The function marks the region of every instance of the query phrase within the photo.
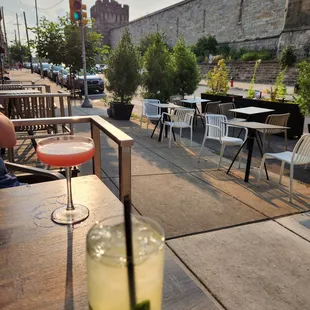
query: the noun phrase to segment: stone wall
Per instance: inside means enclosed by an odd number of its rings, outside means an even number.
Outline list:
[[[278,62],[274,61],[269,61],[265,62],[262,62],[258,68],[256,78],[256,83],[267,84],[274,84],[275,81],[280,71],[280,67]],[[227,65],[230,71],[230,76],[233,76],[235,81],[244,82],[250,82],[252,78],[254,69],[255,62],[228,62]],[[298,73],[296,67],[292,67],[287,69],[286,73],[285,82],[287,86],[294,86],[297,80]],[[201,64],[199,65],[202,76],[204,75],[210,70],[212,70],[215,64]]]
[[[165,33],[169,43],[172,47],[176,42],[179,36],[183,36],[188,45],[196,43],[199,38],[205,35],[215,35],[219,43],[230,43],[237,48],[241,46],[261,49],[265,48],[277,50],[278,40],[284,27],[284,20],[286,5],[286,0],[186,0],[164,9],[136,20],[129,23],[128,27],[133,37],[135,43],[139,43],[141,37],[154,32],[161,31]],[[111,30],[111,44],[113,48],[118,43],[126,26]]]

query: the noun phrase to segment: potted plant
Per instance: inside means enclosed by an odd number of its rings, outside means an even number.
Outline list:
[[[229,82],[230,80],[229,75],[229,71],[225,63],[224,58],[218,61],[217,66],[214,66],[213,70],[210,70],[207,74],[207,85],[210,90],[206,91],[206,92],[201,94],[201,99],[208,99],[214,101],[221,101],[222,103],[231,102],[235,100],[238,97],[242,98],[242,96],[230,95],[226,93],[229,89]]]
[[[126,27],[121,40],[116,48],[111,53],[108,60],[108,68],[106,71],[106,77],[108,81],[108,85],[107,87],[109,91],[113,92],[113,100],[110,104],[111,112],[112,117],[117,120],[129,120],[134,106],[131,102],[131,100],[135,93],[140,83],[140,57],[137,49],[133,43],[128,29]]]
[[[186,45],[183,38],[180,38],[176,44],[173,49],[173,57],[175,68],[174,79],[174,83],[175,95],[180,95],[184,98],[185,95],[190,95],[194,93],[200,81],[200,74],[199,69],[197,64],[197,60],[195,55]]]
[[[297,67],[299,72],[298,79],[298,90],[297,95],[293,96],[296,102],[299,106],[301,111],[304,116],[308,115],[309,117],[310,113],[310,63],[304,61],[300,63],[299,63]],[[308,131],[310,134],[310,123],[308,123]]]
[[[144,69],[143,76],[143,80],[142,84],[144,88],[143,94],[144,98],[157,99],[163,102],[167,102],[173,94],[174,90],[174,78],[175,68],[172,56],[161,34],[156,33],[143,58]]]

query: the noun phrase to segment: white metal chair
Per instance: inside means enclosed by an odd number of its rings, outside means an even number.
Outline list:
[[[160,100],[154,99],[144,99],[142,103],[142,111],[140,121],[140,127],[142,127],[142,122],[143,116],[146,117],[147,121],[147,130],[149,125],[150,120],[154,120],[158,121],[161,117],[161,108],[153,105],[150,103],[160,103]]]
[[[230,126],[231,127],[236,127],[227,123],[227,118],[225,115],[207,114],[205,115],[206,121],[206,126],[205,133],[199,155],[198,162],[199,162],[205,142],[208,139],[217,141],[221,144],[220,157],[218,165],[219,170],[224,152],[226,146],[241,146],[247,138],[248,132],[248,128],[242,128],[245,129],[245,136],[244,140],[240,138],[232,137],[228,136]],[[239,155],[239,169],[241,161],[242,150]]]
[[[180,128],[180,141],[182,137],[182,129],[187,128],[191,129],[190,130],[191,148],[192,146],[192,142],[193,124],[193,120],[195,112],[195,109],[179,108],[174,110],[174,114],[162,113],[162,117],[161,120],[163,124],[163,132],[165,132],[165,126],[169,126],[170,127],[169,136],[169,148],[171,148],[172,132],[173,128]],[[169,120],[165,120],[167,114]],[[163,139],[163,134],[162,136],[162,141]]]
[[[262,160],[260,167],[257,183],[258,184],[261,178],[262,168],[263,170],[264,164],[266,159],[274,158],[279,160],[282,162],[280,171],[279,184],[281,184],[285,163],[290,164],[290,184],[289,199],[292,203],[293,180],[294,168],[295,165],[307,165],[310,161],[310,134],[304,134],[299,140],[295,146],[293,152],[286,151],[279,153],[265,153]]]

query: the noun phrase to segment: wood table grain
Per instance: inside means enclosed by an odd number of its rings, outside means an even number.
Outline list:
[[[65,180],[55,181],[27,186],[0,190],[0,309],[19,309],[23,310],[46,309],[88,309],[86,281],[86,235],[91,226],[97,221],[110,216],[122,214],[122,204],[112,193],[95,175],[73,178],[73,198],[75,202],[86,205],[90,210],[90,217],[82,223],[72,226],[61,226],[53,223],[50,218],[51,211],[58,206],[56,198],[66,193],[66,185]],[[163,305],[163,310],[219,309],[212,299],[168,248],[166,252],[165,277]]]

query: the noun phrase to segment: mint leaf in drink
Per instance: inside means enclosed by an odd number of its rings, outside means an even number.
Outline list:
[[[148,300],[146,301],[144,301],[136,305],[133,310],[148,310],[152,309],[150,307],[150,301]]]

